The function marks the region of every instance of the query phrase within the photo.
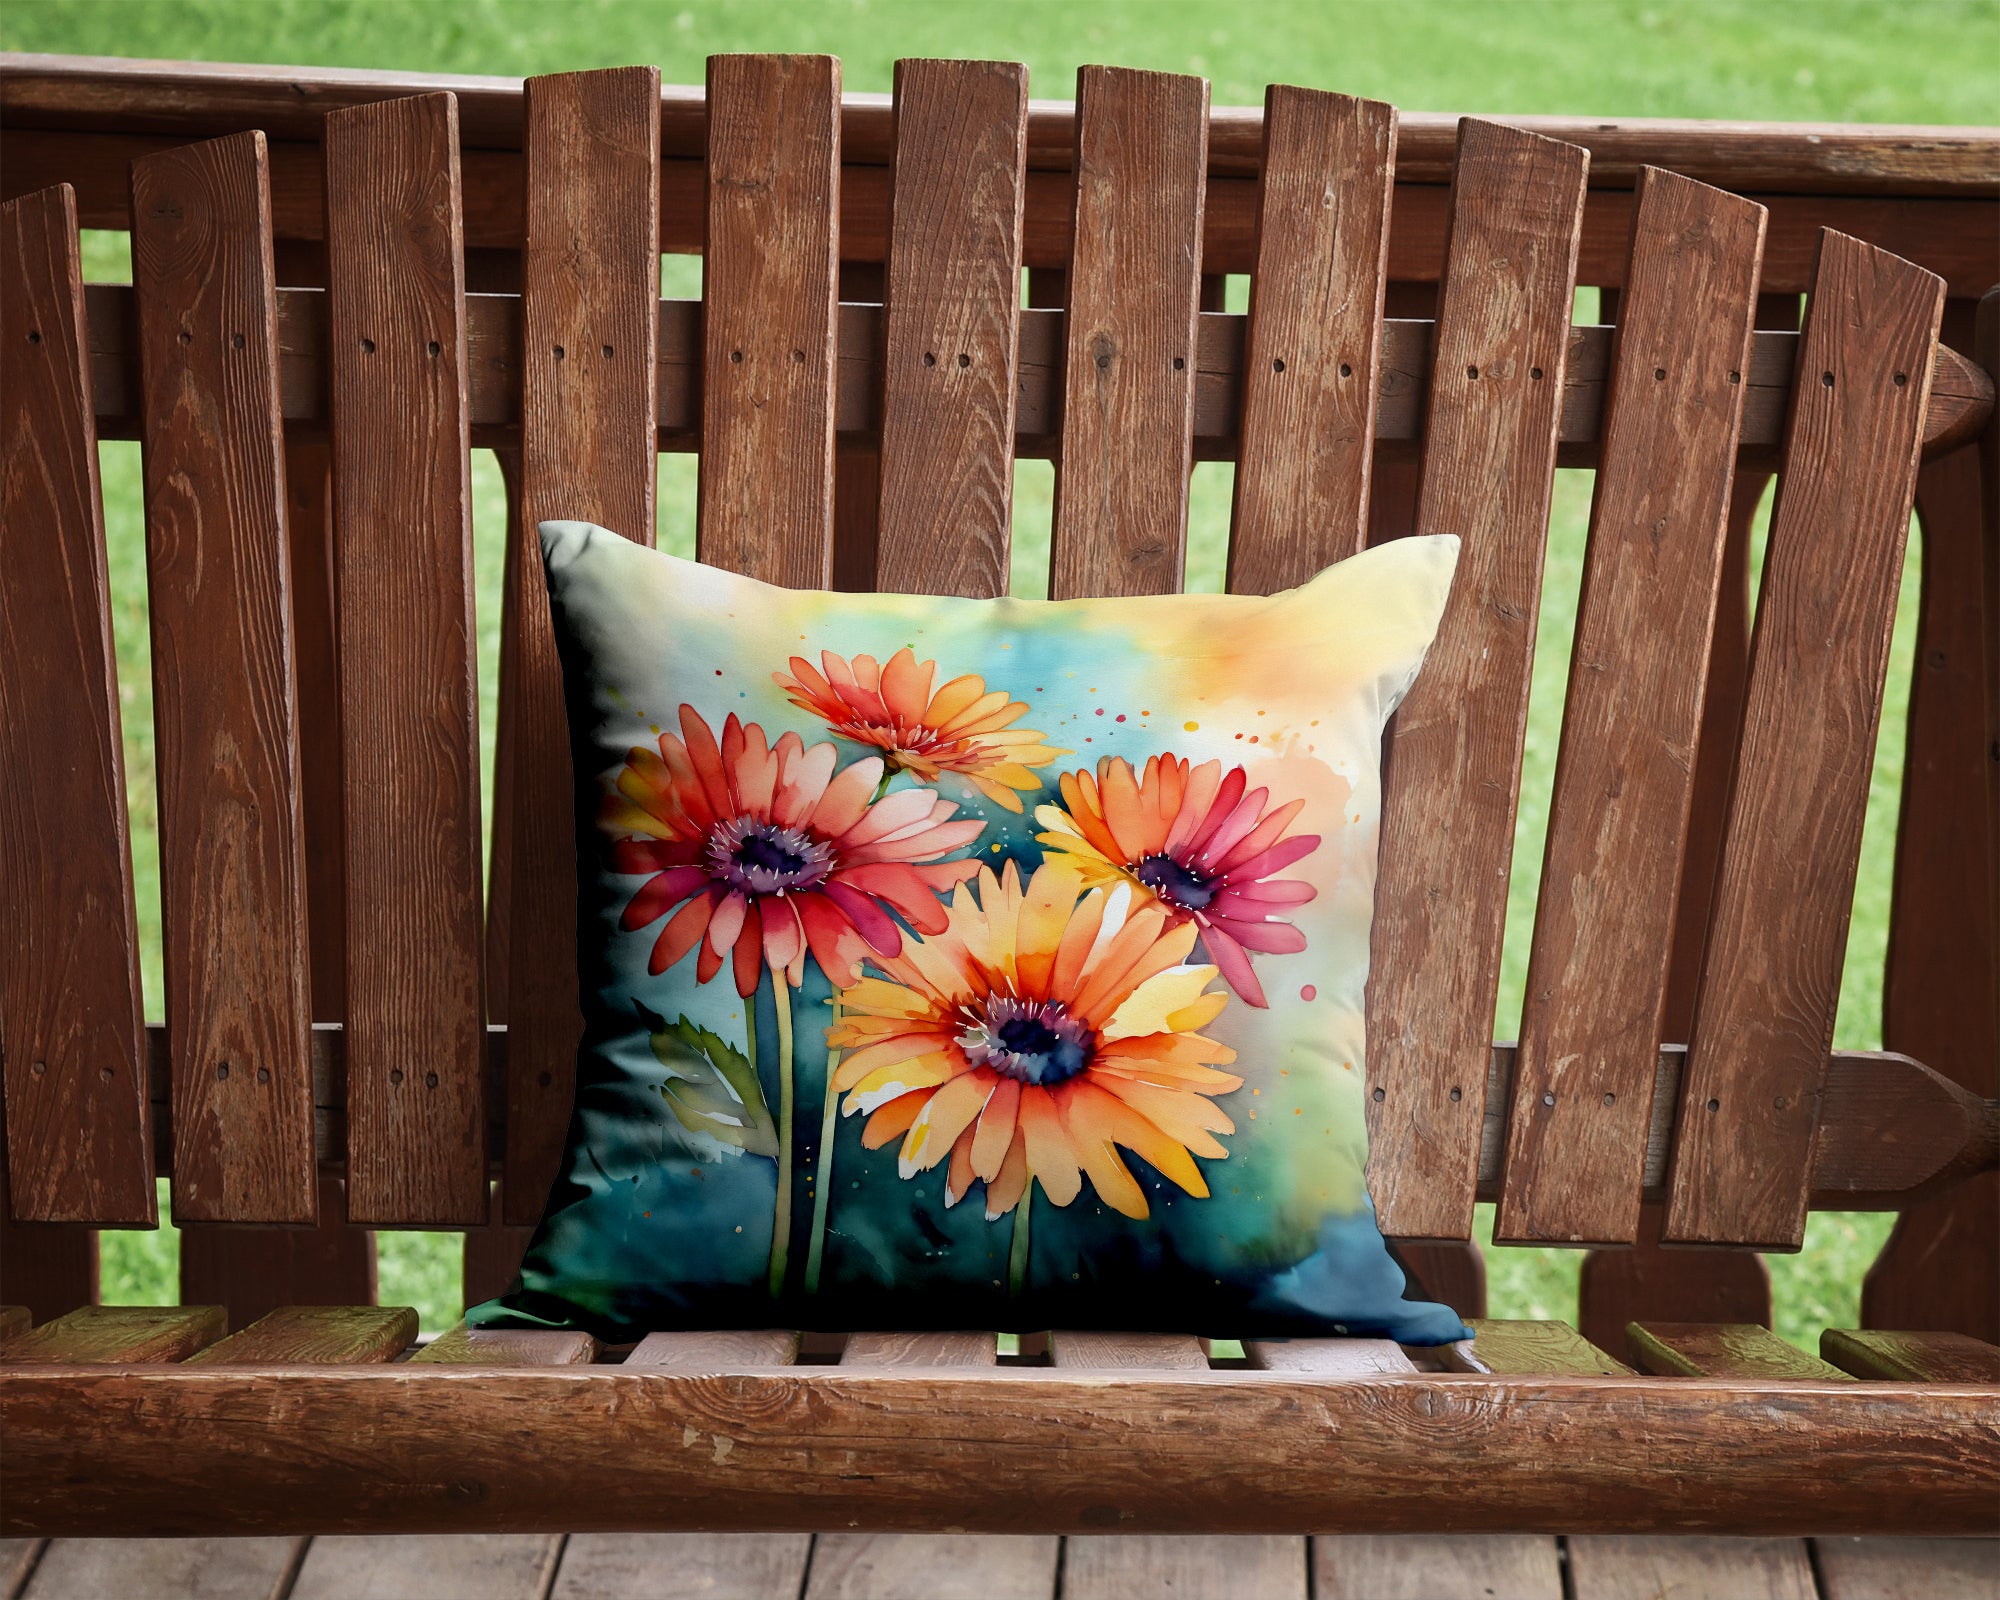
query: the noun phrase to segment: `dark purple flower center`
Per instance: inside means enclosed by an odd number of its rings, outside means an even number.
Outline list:
[[[1137,879],[1162,899],[1173,905],[1192,911],[1204,910],[1217,893],[1213,877],[1164,853],[1144,857],[1133,870]]]
[[[1089,1065],[1097,1044],[1095,1033],[1079,1019],[1069,1015],[1062,1003],[993,995],[973,1008],[958,1040],[969,1061],[1026,1084],[1050,1087],[1075,1077]]]
[[[750,895],[774,895],[811,888],[823,881],[834,867],[832,846],[803,830],[745,816],[717,825],[707,843],[707,865],[712,877]]]

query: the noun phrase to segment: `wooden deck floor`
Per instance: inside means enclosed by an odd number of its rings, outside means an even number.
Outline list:
[[[0,1540],[0,1580],[10,1600],[666,1600],[1310,1600],[2000,1600],[2000,1540],[1955,1540],[1481,1536],[1395,1537],[1153,1537],[1051,1538],[956,1535],[740,1535],[658,1534],[127,1540],[102,1539]]]

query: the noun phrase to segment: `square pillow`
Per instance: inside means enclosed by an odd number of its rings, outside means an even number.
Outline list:
[[[1233,1337],[1355,1333],[1432,1344],[1470,1336],[1450,1309],[1408,1299],[1365,1190],[1363,1011],[1377,849],[1382,731],[1430,646],[1456,567],[1457,539],[1415,536],[1366,551],[1284,594],[1036,602],[787,591],[658,552],[586,523],[540,526],[579,783],[579,958],[586,1023],[566,1157],[515,1288],[469,1314],[474,1326],[578,1325],[613,1340],[696,1327],[1131,1329]]]

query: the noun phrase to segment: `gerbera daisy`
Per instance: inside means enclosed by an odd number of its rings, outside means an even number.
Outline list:
[[[1039,843],[1076,863],[1090,887],[1126,881],[1167,912],[1171,922],[1198,926],[1206,952],[1232,990],[1253,1007],[1268,1004],[1247,952],[1296,953],[1307,946],[1304,934],[1272,913],[1312,900],[1316,892],[1309,883],[1274,876],[1319,846],[1320,835],[1280,836],[1305,803],[1297,799],[1268,812],[1269,790],[1250,790],[1240,765],[1224,774],[1219,760],[1193,767],[1184,758],[1149,757],[1141,777],[1124,758],[1102,757],[1095,778],[1087,771],[1068,772],[1059,779],[1064,806],[1038,806]]]
[[[1041,783],[1031,770],[1070,752],[1045,745],[1041,733],[1010,727],[1030,708],[1001,691],[988,691],[983,677],[960,675],[932,694],[935,662],[918,663],[907,646],[882,666],[866,654],[848,659],[823,651],[823,674],[801,657],[790,658],[790,674],[772,674],[793,704],[826,720],[832,730],[843,737],[881,749],[889,771],[907,771],[929,783],[946,771],[961,775],[992,800],[1019,814],[1024,808],[1015,791],[1035,790]]]
[[[903,940],[890,909],[922,931],[946,926],[940,895],[978,870],[976,862],[937,859],[973,841],[985,825],[977,819],[951,821],[957,806],[928,789],[911,788],[873,800],[884,762],[871,756],[835,772],[837,750],[831,742],[808,747],[792,732],[770,746],[761,727],[729,716],[720,743],[690,705],[679,712],[681,735],[661,733],[657,749],[633,748],[602,810],[602,825],[625,836],[612,845],[613,870],[647,877],[625,908],[620,925],[634,931],[668,916],[650,956],[649,971],[657,975],[698,948],[697,981],[707,983],[729,954],[739,995],[753,995],[764,963],[797,986],[808,949],[836,988],[853,981],[863,956],[897,954]]]
[[[846,1094],[845,1113],[870,1112],[862,1140],[871,1149],[902,1139],[899,1169],[905,1178],[948,1161],[945,1200],[955,1205],[976,1178],[984,1181],[989,1220],[1016,1209],[1032,1176],[1053,1204],[1068,1205],[1086,1173],[1103,1202],[1134,1219],[1149,1215],[1145,1194],[1117,1151],[1122,1144],[1192,1196],[1209,1193],[1194,1156],[1227,1157],[1215,1134],[1234,1132],[1232,1120],[1207,1097],[1237,1090],[1243,1079],[1219,1070],[1235,1053],[1198,1032],[1222,1010],[1228,996],[1207,991],[1217,969],[1185,964],[1196,934],[1192,924],[1173,925],[1159,905],[1137,905],[1125,887],[1084,893],[1083,874],[1069,863],[1043,864],[1023,890],[1011,861],[997,880],[989,868],[954,893],[945,930],[874,961],[885,976],[865,976],[841,997],[844,1015],[829,1034],[829,1044],[851,1051],[835,1073],[833,1091]]]

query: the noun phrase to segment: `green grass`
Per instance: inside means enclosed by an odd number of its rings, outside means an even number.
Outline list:
[[[1170,0],[1020,0],[1006,8],[859,0],[806,4],[561,0],[338,4],[331,0],[13,0],[0,14],[0,47],[16,50],[511,74],[655,61],[669,82],[700,83],[706,54],[731,50],[819,50],[841,55],[848,89],[887,91],[897,56],[982,55],[1027,61],[1036,94],[1067,99],[1078,64],[1105,62],[1207,74],[1216,103],[1257,103],[1271,79],[1374,95],[1412,110],[1949,123],[1987,121],[2000,98],[2000,2],[1629,3],[1625,0],[1401,0],[1397,3],[1274,0],[1252,7]],[[1590,475],[1566,470],[1557,478],[1495,1031],[1511,1036],[1518,1018],[1589,507]],[[149,1015],[160,1014],[158,885],[142,503],[137,445],[102,446],[107,530]],[[1875,1046],[1915,603],[1914,545],[1899,615],[1836,1034],[1842,1048]],[[1888,1217],[1815,1215],[1800,1255],[1771,1258],[1778,1331],[1811,1347],[1820,1327],[1856,1319],[1860,1276],[1887,1233]],[[483,744],[490,770],[504,502],[493,458],[477,452],[473,472]],[[382,1299],[418,1305],[428,1329],[457,1316],[455,1234],[380,1235]],[[1574,1317],[1579,1255],[1560,1250],[1489,1250],[1493,1314]],[[174,1299],[178,1240],[171,1229],[104,1235],[105,1299],[157,1303]],[[1232,468],[1213,463],[1196,469],[1191,496],[1189,587],[1221,587]],[[1047,462],[1022,462],[1017,473],[1015,592],[1043,593],[1053,476]],[[690,457],[661,458],[660,543],[691,554],[695,467]],[[113,281],[128,275],[122,235],[86,238],[86,276]],[[698,294],[698,263],[669,260],[666,293]],[[1490,1247],[1491,1208],[1481,1206],[1477,1234]],[[1595,295],[1584,292],[1578,316],[1593,320]]]

